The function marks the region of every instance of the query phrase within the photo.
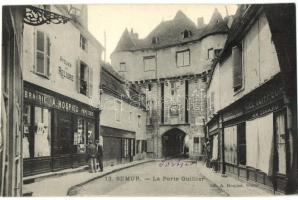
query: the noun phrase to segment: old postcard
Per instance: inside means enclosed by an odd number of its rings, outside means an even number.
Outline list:
[[[60,5],[6,5],[2,7],[1,126],[0,137],[0,196],[207,196],[268,196],[298,193],[297,139],[296,18],[295,3],[287,4],[212,4],[112,4],[82,5],[76,4]]]

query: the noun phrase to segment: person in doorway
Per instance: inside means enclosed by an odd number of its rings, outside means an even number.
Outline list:
[[[99,138],[97,142],[97,158],[100,171],[103,172],[103,137],[101,136],[99,136]]]
[[[93,142],[89,144],[87,150],[88,150],[87,155],[88,153],[88,160],[91,174],[92,173],[96,172],[96,165],[97,167],[96,162],[97,149],[96,145],[93,143],[95,142]]]

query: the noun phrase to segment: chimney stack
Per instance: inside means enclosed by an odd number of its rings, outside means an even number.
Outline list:
[[[198,17],[197,20],[197,26],[199,30],[201,28],[204,27],[205,23],[204,25],[204,18],[202,17]]]
[[[227,25],[229,29],[230,29],[233,22],[233,16],[231,15],[229,16],[227,16]]]

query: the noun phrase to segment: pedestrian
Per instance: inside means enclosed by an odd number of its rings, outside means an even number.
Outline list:
[[[93,143],[95,142],[91,142],[88,146],[87,150],[89,166],[90,168],[90,172],[92,173],[96,172],[96,162],[97,148],[95,144]]]
[[[101,172],[103,172],[103,137],[101,136],[99,136],[99,138],[97,142],[97,159],[99,166]]]

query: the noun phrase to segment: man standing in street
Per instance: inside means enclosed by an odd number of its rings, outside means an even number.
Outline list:
[[[97,158],[99,166],[101,173],[103,170],[103,137],[101,136],[99,136],[99,138],[97,142]]]

